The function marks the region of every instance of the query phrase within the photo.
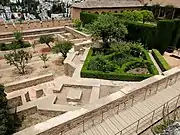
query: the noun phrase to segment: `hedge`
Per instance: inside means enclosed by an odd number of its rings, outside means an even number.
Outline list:
[[[154,39],[155,43],[155,44],[154,48],[158,50],[160,50],[158,51],[162,54],[167,50],[168,46],[171,46],[172,41],[173,37],[172,39],[173,32],[175,28],[175,24],[173,20],[159,20],[157,26],[156,38]]]
[[[172,45],[175,49],[176,46],[176,48],[180,48],[180,20],[179,19],[175,19],[177,20],[174,20],[175,24],[175,28],[172,36],[173,37],[172,41]]]
[[[28,42],[24,42],[21,44],[14,44],[13,42],[8,44],[2,43],[0,43],[0,51],[4,51],[16,49],[25,48],[29,47],[32,45]]]
[[[169,65],[163,57],[159,52],[158,50],[154,49],[152,49],[152,54],[158,64],[162,71],[166,71],[170,69],[170,66]]]
[[[167,50],[168,46],[172,46],[175,48],[180,48],[180,21],[178,20],[158,20],[157,22],[157,26],[152,24],[145,24],[138,22],[132,22],[126,21],[126,26],[128,30],[128,34],[126,36],[126,40],[142,42],[140,43],[144,44],[148,49],[152,49],[154,48],[158,50],[162,54]],[[99,15],[97,14],[85,12],[81,12],[80,14],[80,18],[84,25],[87,24],[91,23],[95,20],[96,20]],[[121,19],[121,14],[119,13],[110,13],[113,14]]]
[[[80,20],[82,21],[83,25],[90,24],[91,23],[98,18],[98,14],[91,13],[85,12],[81,12],[80,15]]]
[[[132,41],[136,41],[140,42],[145,45],[148,49],[152,49],[154,44],[154,39],[156,31],[156,27],[158,26],[151,24],[146,24],[135,22],[134,23],[126,22],[126,26],[128,30],[128,34],[126,35],[126,39]]]
[[[118,71],[106,73],[100,71],[96,71],[88,70],[87,69],[89,62],[92,58],[93,51],[94,50],[90,49],[87,56],[81,71],[81,77],[87,78],[91,78],[106,79],[111,80],[128,81],[140,81],[148,78],[156,74],[158,74],[158,72],[156,68],[153,63],[150,63],[153,61],[149,61],[150,58],[147,51],[144,51],[146,59],[147,59],[146,62],[147,60],[150,64],[149,66],[148,64],[148,69],[150,73],[151,74],[135,74],[125,73],[121,71]]]

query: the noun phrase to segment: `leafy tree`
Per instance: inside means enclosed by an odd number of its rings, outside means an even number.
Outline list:
[[[51,47],[49,43],[54,41],[54,38],[51,36],[47,35],[45,36],[41,36],[39,40],[40,43],[45,43],[51,50]]]
[[[39,56],[40,58],[44,63],[44,64],[43,68],[47,68],[46,62],[49,60],[49,56],[48,58],[47,54],[43,53]]]
[[[19,73],[24,74],[25,74],[25,68],[29,61],[32,57],[32,55],[30,53],[23,50],[21,50],[15,51],[17,50],[14,51],[4,55],[4,57],[7,63],[14,66],[18,69]]]
[[[73,20],[73,23],[74,27],[75,27],[79,30],[81,30],[82,26],[82,23],[80,19],[77,19]]]
[[[57,42],[53,48],[52,47],[53,52],[58,53],[62,53],[62,54],[64,58],[64,60],[67,56],[67,54],[72,47],[73,45],[73,43],[68,41],[61,41]]]
[[[154,21],[154,16],[152,12],[153,11],[146,10],[142,10],[141,12],[143,16],[143,23],[147,22],[151,22]]]
[[[143,21],[143,17],[140,11],[134,10],[136,11],[125,11],[121,13],[116,14],[122,19],[128,21],[134,22],[139,21]]]
[[[98,17],[98,19],[93,22],[90,27],[89,26],[91,32],[93,33],[92,36],[95,37],[100,37],[103,41],[104,47],[107,48],[109,47],[109,44],[110,40],[114,39],[118,41],[124,38],[124,37],[128,32],[126,27],[122,22],[121,20],[116,17],[112,16],[114,15],[110,15],[104,14],[106,15],[102,15]]]
[[[141,12],[136,10],[132,12],[134,19],[134,21],[141,21],[142,23],[143,19],[143,16]]]

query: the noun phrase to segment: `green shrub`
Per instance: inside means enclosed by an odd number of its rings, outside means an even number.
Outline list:
[[[145,51],[143,51],[144,58],[145,57],[147,57],[145,62],[146,62],[148,70],[149,70],[150,74],[136,74],[124,73],[122,69],[118,66],[116,66],[114,65],[115,70],[113,69],[114,72],[104,72],[92,70],[89,70],[88,68],[90,61],[96,56],[93,56],[93,49],[90,49],[87,56],[81,71],[81,77],[92,78],[104,79],[113,80],[130,81],[140,81],[144,79],[148,78],[154,75],[154,74],[158,74],[158,72],[156,68],[153,63],[150,62],[152,61],[148,61],[149,59],[151,60],[147,52]],[[111,59],[112,56],[116,54],[115,52],[115,54],[106,56],[103,57],[106,58],[107,58],[107,60]],[[139,59],[137,58],[133,58],[133,60]],[[92,63],[93,65],[93,62]]]
[[[148,66],[147,65],[148,61],[143,61],[143,59],[141,60],[132,61],[128,62],[122,66],[122,69],[125,73],[129,70],[137,68],[147,68]]]
[[[20,45],[18,42],[14,41],[13,42],[8,44],[2,43],[0,45],[0,51],[4,51],[16,49],[25,48],[29,47],[32,45],[28,42],[23,41]]]
[[[145,45],[148,49],[152,49],[153,47],[153,41],[155,36],[156,30],[156,26],[151,24],[146,24],[135,22],[137,23],[130,22],[126,22],[126,25],[128,30],[128,34],[126,36],[126,40],[134,41],[139,42],[140,42]]]
[[[162,71],[166,71],[170,69],[170,66],[169,65],[163,57],[159,52],[158,50],[154,49],[152,50],[152,54],[158,64]]]
[[[95,71],[110,72],[114,72],[116,68],[115,67],[114,65],[107,60],[102,58],[102,57],[97,56],[93,58],[92,58],[89,63],[88,66],[88,68],[86,69]]]
[[[98,14],[91,13],[85,12],[81,12],[80,15],[80,20],[82,21],[83,25],[85,25],[91,23],[98,18]]]
[[[172,39],[173,32],[175,28],[175,22],[172,20],[159,20],[157,25],[157,29],[156,36],[154,40],[155,41],[155,45],[154,48],[158,50],[160,50],[158,51],[162,54],[167,50],[168,46],[171,46],[172,41],[173,37]]]

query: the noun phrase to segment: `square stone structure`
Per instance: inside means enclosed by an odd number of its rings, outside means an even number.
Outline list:
[[[79,102],[81,100],[82,94],[82,90],[72,90],[74,89],[70,90],[69,91],[66,98],[68,102]]]

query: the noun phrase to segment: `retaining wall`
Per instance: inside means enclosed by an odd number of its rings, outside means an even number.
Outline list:
[[[60,116],[58,116],[47,121],[36,125],[21,131],[17,133],[14,134],[17,135],[22,135],[30,133],[33,135],[50,135],[48,134],[55,135],[59,134],[64,135],[72,135],[79,134],[91,127],[95,124],[99,124],[100,123],[106,118],[112,116],[112,115],[117,113],[121,110],[134,105],[135,103],[145,99],[149,96],[150,96],[163,89],[174,83],[178,80],[180,80],[180,70],[179,68],[175,68],[163,73],[166,75],[164,76],[158,75],[145,80],[132,87],[129,86],[124,88],[119,91],[108,96],[100,99],[90,104],[83,106],[80,110],[70,111]],[[47,126],[45,128],[45,125],[49,125]]]
[[[53,74],[48,74],[44,75],[32,78],[27,79],[20,81],[9,83],[8,83],[4,85],[5,87],[5,92],[9,93],[20,89],[26,88],[31,86],[38,85],[38,84],[50,81],[52,81],[54,78]]]

